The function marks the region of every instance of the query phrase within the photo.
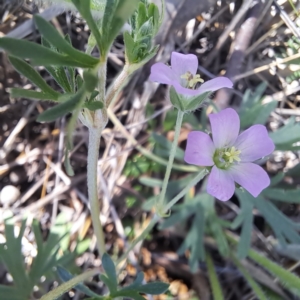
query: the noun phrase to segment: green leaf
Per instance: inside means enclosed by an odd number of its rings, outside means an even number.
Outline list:
[[[35,91],[31,90],[28,90],[20,88],[11,88],[9,91],[12,98],[24,98],[36,100],[45,100],[58,102],[58,97],[53,95]]]
[[[151,134],[151,138],[155,141],[156,145],[156,151],[155,151],[158,155],[163,156],[162,154],[165,153],[168,155],[165,157],[168,157],[172,146],[172,142],[171,142],[165,137],[154,132]],[[175,154],[175,158],[180,161],[183,161],[184,155],[184,151],[179,147],[177,147],[176,150]],[[160,152],[159,153],[158,148],[163,150],[163,153]]]
[[[139,2],[139,0],[125,0],[121,1],[117,0],[111,0],[106,2],[106,5],[100,31],[101,35],[101,43],[100,47],[102,55],[106,55],[106,54],[110,48],[112,43],[116,37],[119,33],[122,27],[129,18],[133,13]]]
[[[259,286],[251,276],[244,266],[241,264],[239,260],[232,255],[232,258],[234,263],[247,281],[249,285],[252,289],[255,294],[259,300],[267,300],[267,298],[264,293],[260,286]]]
[[[95,110],[102,109],[104,107],[103,103],[100,101],[89,101],[91,102],[86,102],[84,105],[84,107],[92,111],[97,111]]]
[[[162,180],[154,178],[148,177],[147,177],[144,176],[139,178],[139,182],[144,185],[150,187],[161,187],[162,185]]]
[[[66,143],[64,159],[64,166],[68,175],[72,177],[75,174],[71,164],[69,155],[70,151],[72,148],[72,143]]]
[[[204,246],[204,237],[205,221],[204,210],[200,202],[195,207],[194,212],[196,212],[192,225],[184,241],[178,250],[178,255],[183,254],[186,250],[190,248],[190,252],[191,252],[189,260],[189,264],[192,272],[196,272],[198,269],[198,262],[199,260],[203,261],[205,257]]]
[[[16,57],[10,56],[9,59],[14,68],[21,74],[28,79],[34,84],[41,89],[44,94],[48,94],[51,95],[57,99],[60,94],[54,90],[47,84],[39,73],[32,67],[29,64],[22,60]]]
[[[228,257],[230,252],[230,249],[222,227],[220,221],[220,220],[215,214],[210,216],[208,224],[209,226],[209,228],[212,234],[215,238],[217,243],[220,254],[224,257]]]
[[[26,40],[22,40],[5,37],[0,38],[0,47],[9,53],[9,54],[19,58],[27,59],[31,60],[32,64],[36,65],[45,66],[68,66],[86,68],[93,68],[98,64],[98,60],[94,58],[93,63],[80,62],[75,60],[70,57],[55,52],[45,47],[35,43]]]
[[[28,298],[34,286],[31,284],[26,271],[24,262],[24,258],[22,254],[22,245],[21,241],[25,230],[26,220],[22,221],[22,224],[18,236],[15,236],[15,229],[14,225],[10,219],[5,221],[5,232],[6,244],[0,244],[0,254],[1,258],[7,269],[13,278],[15,289],[19,291],[20,295],[22,293],[24,298]]]
[[[41,17],[35,14],[34,19],[34,20],[40,32],[45,39],[51,44],[62,52],[66,54],[76,61],[90,65],[94,65],[97,61],[98,60],[94,58],[89,55],[86,54],[73,48],[60,34],[51,24]]]
[[[87,70],[83,72],[83,80],[85,84],[86,90],[90,93],[92,93],[94,90],[98,82],[98,78],[96,74],[93,72],[89,70],[87,72]]]
[[[156,35],[157,31],[158,32],[160,25],[160,15],[158,7],[153,3],[150,3],[150,4],[148,8],[148,13],[149,17],[152,17],[153,22],[153,26],[154,30],[153,31],[153,35]]]
[[[52,290],[42,297],[41,298],[40,300],[50,300],[57,299],[66,292],[73,288],[73,287],[78,285],[80,283],[88,279],[89,277],[94,276],[99,273],[99,271],[94,269],[95,270],[90,270],[83,273],[75,277],[59,286]]]
[[[223,300],[224,298],[221,286],[216,273],[211,256],[207,251],[205,256],[206,258],[207,272],[208,270],[208,272],[210,284],[213,295],[213,299]]]
[[[102,44],[101,36],[97,25],[94,20],[91,13],[90,9],[90,5],[91,1],[89,0],[82,1],[80,0],[71,0],[72,2],[76,7],[85,21],[86,21],[95,39],[100,50],[101,50]],[[111,1],[106,1],[106,3],[109,2]],[[101,54],[102,55],[103,55],[102,51]]]
[[[111,258],[107,253],[104,253],[102,257],[102,265],[106,273],[106,274],[112,285],[114,290],[117,290],[117,276],[115,267],[114,263]]]
[[[125,47],[126,58],[130,64],[134,63],[138,61],[138,58],[134,50],[135,46],[135,44],[134,40],[128,31],[125,31],[123,35],[124,39]]]
[[[68,78],[68,79],[71,89],[71,90],[74,94],[76,90],[75,87],[76,80],[75,79],[75,68],[71,67],[66,67]],[[69,34],[65,35],[65,39],[71,46],[72,42],[71,44],[71,39],[69,35],[67,35]]]
[[[33,225],[33,229],[37,246],[37,254],[32,263],[29,273],[29,277],[33,286],[38,283],[41,277],[48,274],[59,264],[68,263],[75,258],[75,253],[70,253],[66,252],[58,259],[58,250],[64,251],[63,244],[64,241],[68,232],[68,227],[65,222],[63,226],[59,226],[65,219],[62,214],[57,216],[57,220],[55,225],[51,227],[50,232],[46,241],[43,241],[38,221],[34,219]]]
[[[64,67],[56,66],[48,66],[44,68],[47,70],[47,71],[54,79],[58,84],[66,93],[71,93],[75,91],[72,88],[69,80],[66,73],[66,69]],[[41,41],[43,46],[52,50],[56,52],[58,52],[58,50],[53,46],[44,38],[42,37]],[[69,71],[69,69],[73,69],[74,71],[74,68],[67,68]]]
[[[299,123],[295,123],[295,118],[291,118],[284,126],[280,128],[276,131],[269,134],[275,145],[277,150],[294,150],[298,149],[298,147],[292,144],[299,142],[297,141],[300,141],[300,125]]]
[[[163,293],[166,292],[169,286],[169,284],[161,282],[150,282],[152,283],[148,283],[139,287],[138,286],[138,291],[142,293],[154,295],[158,295]]]
[[[66,282],[74,278],[74,276],[64,268],[60,266],[57,266],[57,272],[60,278],[63,282]],[[77,290],[88,296],[93,297],[98,297],[101,296],[97,294],[90,290],[88,287],[81,283],[80,283],[74,287]]]
[[[243,220],[242,229],[237,251],[239,260],[240,259],[244,259],[247,255],[251,245],[251,236],[253,224],[253,214],[252,212],[253,208],[253,204],[251,200],[251,199],[246,198],[248,194],[244,193],[237,189],[236,193],[239,199],[241,206],[241,210],[240,214]]]
[[[139,28],[148,20],[147,11],[146,5],[144,3],[140,2],[138,7],[138,11],[137,24],[136,23],[137,28]]]
[[[196,204],[196,203],[198,199],[195,199],[196,201],[192,203],[185,203],[180,205],[180,204],[173,207],[172,210],[177,212],[172,214],[169,218],[165,219],[163,223],[159,226],[159,229],[162,230],[170,227],[176,224],[177,223],[181,223],[182,225],[184,221],[188,219],[191,215],[195,214]]]
[[[86,91],[82,87],[79,91],[68,100],[55,106],[54,107],[47,110],[40,115],[39,116],[37,120],[40,121],[44,121],[49,122],[53,121],[78,108],[81,107],[85,99]]]
[[[271,200],[282,201],[288,203],[300,203],[300,189],[290,189],[272,188],[266,188],[262,193],[265,197],[271,199]]]
[[[102,274],[99,277],[101,281],[105,282],[104,283],[108,288],[111,294],[114,293],[118,292],[117,291],[117,289],[114,284],[106,275]]]
[[[111,296],[115,298],[120,297],[124,297],[136,300],[144,300],[146,299],[137,292],[135,291],[125,291],[121,290],[116,293],[113,293]]]
[[[77,73],[76,80],[76,84],[77,90],[81,89],[83,85],[83,83],[84,83],[82,78],[79,73],[78,75]]]
[[[277,245],[275,247],[276,251],[281,255],[289,258],[296,261],[300,261],[300,245],[298,244],[290,244],[285,246]]]
[[[143,272],[139,272],[137,275],[137,276],[134,281],[132,285],[131,286],[141,285],[144,279],[144,274]]]
[[[293,293],[296,293],[299,297],[300,293],[300,278],[284,268],[272,261],[262,255],[259,254],[253,250],[249,250],[249,257],[254,261],[263,267],[269,272],[275,276],[285,287]]]
[[[24,295],[22,292],[22,291],[16,289],[16,287],[12,286],[8,286],[0,285],[0,290],[1,300],[24,300]]]
[[[245,191],[244,193],[247,193],[247,199],[253,203],[262,214],[273,230],[280,243],[285,246],[287,240],[293,243],[300,243],[300,236],[297,231],[300,226],[288,218],[274,205],[269,201],[265,199],[261,196],[255,198]]]

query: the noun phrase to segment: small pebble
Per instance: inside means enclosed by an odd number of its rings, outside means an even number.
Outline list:
[[[14,186],[12,185],[8,185],[2,188],[0,195],[0,203],[4,206],[8,206],[10,205],[18,199],[20,195],[20,191]]]

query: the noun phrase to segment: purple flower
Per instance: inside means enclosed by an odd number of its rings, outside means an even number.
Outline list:
[[[206,92],[212,92],[225,87],[232,88],[233,84],[228,78],[224,77],[218,77],[214,79],[208,81],[204,83],[197,89],[195,89],[198,83],[202,83],[203,81],[200,77],[200,75],[196,74],[198,66],[198,60],[196,56],[192,54],[185,55],[176,52],[172,52],[171,59],[171,67],[168,66],[162,63],[158,63],[154,64],[151,68],[150,80],[164,84],[172,85],[175,89],[178,94],[190,96],[194,96],[202,94]]]
[[[265,126],[261,125],[254,125],[239,135],[240,123],[238,114],[232,108],[228,108],[216,114],[212,114],[209,116],[212,132],[212,138],[206,133],[195,131],[189,133],[187,143],[184,159],[187,163],[202,166],[212,167],[208,180],[207,187],[207,192],[222,201],[226,201],[230,199],[234,193],[235,189],[235,182],[242,186],[252,195],[256,197],[270,184],[270,180],[263,168],[252,162],[273,152],[275,147],[273,142],[269,137]]]

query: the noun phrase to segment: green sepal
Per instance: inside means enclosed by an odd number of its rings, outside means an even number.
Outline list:
[[[199,108],[203,102],[207,99],[211,93],[212,92],[206,92],[202,94],[195,96],[185,96],[177,93],[173,86],[170,89],[169,94],[171,103],[179,110],[183,111],[184,112],[193,111]]]

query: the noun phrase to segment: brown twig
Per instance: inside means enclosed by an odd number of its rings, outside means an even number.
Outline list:
[[[250,10],[248,15],[246,19],[241,26],[232,45],[232,50],[230,56],[226,73],[226,76],[234,82],[234,77],[240,73],[245,56],[245,52],[249,45],[251,41],[253,35],[257,20],[262,10],[263,4],[261,0],[259,0]],[[218,90],[215,100],[217,106],[221,109],[228,107],[231,95],[231,91],[227,89]]]

